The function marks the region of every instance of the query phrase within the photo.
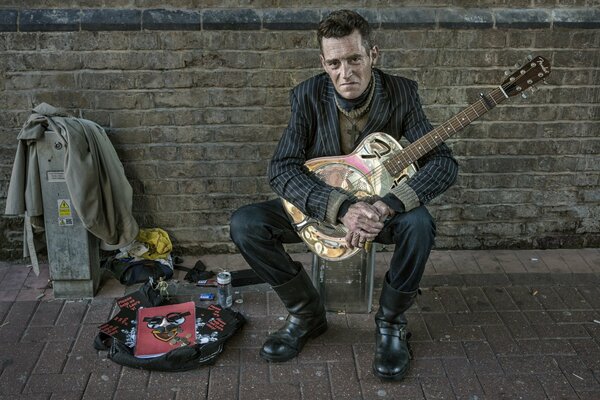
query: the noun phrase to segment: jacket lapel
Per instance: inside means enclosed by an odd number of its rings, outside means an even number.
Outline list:
[[[375,90],[372,102],[373,102],[369,112],[369,117],[365,126],[360,136],[357,140],[357,144],[359,142],[370,133],[381,131],[385,128],[391,116],[391,105],[390,100],[387,94],[383,89],[380,73],[376,70],[374,70],[375,86]]]
[[[322,105],[323,118],[319,121],[323,134],[321,137],[323,154],[330,155],[341,155],[340,139],[340,128],[337,108],[335,102],[335,94],[333,85],[328,76],[326,79],[326,83],[323,88]]]

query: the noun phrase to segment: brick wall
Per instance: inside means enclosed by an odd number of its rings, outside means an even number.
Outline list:
[[[320,70],[314,28],[325,12],[320,1],[306,1],[301,8],[278,8],[282,2],[265,0],[256,2],[180,0],[170,2],[167,10],[164,1],[118,0],[89,1],[47,0],[3,0],[0,7],[0,208],[4,205],[16,144],[16,137],[32,106],[44,102],[69,109],[74,115],[96,121],[107,130],[123,162],[135,194],[135,213],[141,226],[166,228],[180,251],[187,254],[235,251],[227,235],[230,212],[244,204],[273,197],[265,176],[268,160],[289,116],[288,92],[291,87]],[[504,71],[525,60],[526,54],[542,55],[550,60],[554,69],[546,85],[528,99],[512,98],[448,141],[461,165],[459,182],[430,206],[438,222],[437,248],[498,248],[595,247],[600,245],[599,136],[600,0],[554,0],[404,1],[402,8],[383,1],[337,2],[340,7],[358,8],[373,25],[382,54],[381,69],[418,80],[427,114],[435,125],[444,121],[504,80]],[[1,258],[21,257],[21,218],[0,218]]]

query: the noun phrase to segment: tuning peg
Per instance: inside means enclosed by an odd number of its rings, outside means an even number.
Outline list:
[[[521,66],[520,65],[519,63],[515,63],[514,66],[515,69],[517,69]]]
[[[522,92],[521,95],[522,98],[526,99],[528,96],[527,92]]]
[[[505,70],[504,73],[505,76],[507,76],[511,74],[511,71],[507,70]]]
[[[543,84],[548,85],[549,83],[544,79],[542,80]]]
[[[533,59],[533,55],[529,54],[528,56],[527,54],[527,59],[528,61],[532,61]]]
[[[532,95],[533,94],[539,89],[535,87],[532,87],[529,89]]]

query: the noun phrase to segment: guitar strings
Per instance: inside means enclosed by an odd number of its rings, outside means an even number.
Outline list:
[[[472,122],[490,110],[482,98],[463,110],[454,117],[448,120],[419,139],[406,148],[400,153],[383,162],[369,172],[348,180],[350,187],[354,187],[360,180],[378,178],[387,170],[385,163],[400,163],[404,157],[409,161],[404,160],[406,165],[402,166],[402,171],[411,164],[416,161],[416,155],[413,151],[414,144],[422,140],[424,145],[428,146],[430,151],[455,133],[467,126]],[[489,93],[490,97],[496,105],[501,101],[505,99],[500,90],[497,89]],[[439,139],[441,135],[448,135],[447,138],[429,143],[429,137],[433,137],[436,131],[441,131],[435,136]],[[468,123],[463,125],[458,118],[462,115],[467,117]],[[346,192],[355,195],[361,190],[349,190]],[[458,129],[454,127],[453,122],[455,119],[458,123]],[[498,101],[494,96],[499,94],[503,96]],[[476,106],[478,106],[480,112],[478,114]],[[470,111],[475,114],[469,114]],[[407,153],[412,152],[412,154]]]

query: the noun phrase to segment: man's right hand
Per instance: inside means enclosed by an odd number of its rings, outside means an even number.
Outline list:
[[[358,202],[349,206],[348,210],[340,220],[348,230],[345,240],[350,249],[357,247],[363,247],[367,241],[372,241],[378,234],[384,226],[381,215],[377,207],[365,202]]]

